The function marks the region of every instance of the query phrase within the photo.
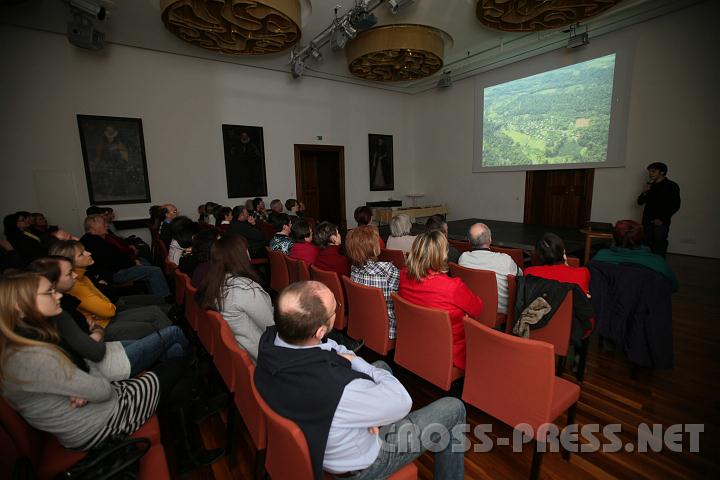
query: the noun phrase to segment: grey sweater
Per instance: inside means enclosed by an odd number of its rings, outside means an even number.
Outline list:
[[[4,366],[4,379],[0,385],[0,390],[5,398],[29,424],[38,429],[55,435],[63,446],[70,448],[80,448],[87,444],[107,423],[118,407],[118,398],[109,381],[101,375],[95,366],[91,364],[89,373],[85,373],[63,357],[61,353],[47,347],[34,346],[19,348],[9,351]],[[70,396],[88,400],[87,405],[79,408],[71,407]]]
[[[225,283],[223,302],[220,311],[232,330],[238,344],[248,352],[253,360],[256,360],[260,338],[268,326],[274,325],[272,302],[269,295],[265,292],[259,284],[245,277],[234,277],[228,276]]]

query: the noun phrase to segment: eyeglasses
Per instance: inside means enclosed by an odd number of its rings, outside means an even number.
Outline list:
[[[37,294],[42,295],[55,295],[57,292],[56,288],[52,287],[54,288],[52,288],[46,292],[40,292]]]

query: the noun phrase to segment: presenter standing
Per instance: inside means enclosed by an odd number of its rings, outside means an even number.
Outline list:
[[[647,166],[649,179],[643,191],[637,199],[638,205],[645,205],[642,220],[645,236],[645,240],[652,252],[665,257],[668,245],[668,234],[672,216],[679,210],[681,203],[679,185],[666,177],[668,168],[666,164],[659,162],[654,162]]]

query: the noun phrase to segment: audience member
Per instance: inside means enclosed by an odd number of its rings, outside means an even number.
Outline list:
[[[205,203],[205,210],[207,217],[207,223],[210,225],[215,225],[216,223],[215,211],[220,205],[214,202],[210,201]]]
[[[458,480],[463,478],[464,450],[462,446],[463,438],[449,435],[455,426],[465,423],[465,408],[460,400],[448,397],[442,398],[421,409],[411,413],[412,399],[384,362],[369,364],[346,348],[325,337],[333,328],[336,307],[334,295],[320,282],[297,282],[286,288],[279,296],[276,317],[277,326],[268,328],[262,337],[254,381],[260,395],[275,412],[297,423],[302,431],[307,442],[315,478],[323,478],[323,469],[336,476],[363,479],[385,478],[420,456],[427,449],[435,447],[434,478]],[[427,433],[432,426],[448,431],[448,441],[441,448]],[[403,449],[400,444],[417,446]]]
[[[162,206],[156,205],[152,205],[148,211],[149,215],[148,224],[148,228],[155,234],[159,234],[160,227],[164,219],[164,216]]]
[[[309,224],[306,220],[298,220],[291,226],[291,235],[294,243],[290,251],[289,256],[295,259],[302,260],[309,266],[315,262],[319,251],[318,247],[312,243],[313,232]]]
[[[407,254],[410,252],[414,239],[417,237],[411,234],[412,223],[410,217],[405,214],[398,214],[391,219],[390,224],[390,236],[388,239],[386,248],[396,250],[400,250]]]
[[[199,232],[201,226],[186,216],[179,216],[172,220],[169,226],[172,238],[168,252],[167,260],[179,266],[181,258],[191,249],[193,236]]]
[[[271,201],[270,206],[269,219],[272,220],[272,216],[275,215],[283,213],[284,206],[282,201],[279,199],[275,199]]]
[[[270,297],[259,284],[259,276],[250,263],[245,239],[238,235],[226,235],[215,241],[211,249],[211,259],[208,274],[198,288],[197,298],[202,309],[211,309],[219,311],[232,330],[238,344],[247,351],[254,361],[257,357],[258,345],[261,336],[267,327],[273,325],[273,307]]]
[[[203,269],[206,274],[209,267],[210,251],[212,245],[219,235],[214,229],[202,229],[192,237],[191,246],[187,254],[182,256],[179,261],[178,266],[181,272],[186,274],[193,280],[196,273]],[[193,282],[194,287],[198,285]],[[204,279],[204,274],[200,274]]]
[[[207,215],[205,209],[205,204],[201,204],[197,207],[198,219],[199,220],[197,220],[199,224],[203,225],[207,224]]]
[[[382,249],[386,248],[385,242],[384,242],[377,229],[377,227],[372,224],[373,218],[372,209],[367,206],[360,206],[355,209],[354,214],[354,218],[358,226],[368,225],[375,228],[376,233],[378,240],[380,248]]]
[[[613,234],[616,245],[608,249],[601,249],[592,260],[617,264],[630,263],[641,265],[651,269],[663,275],[670,281],[673,293],[678,290],[678,281],[673,271],[662,256],[652,253],[649,247],[643,244],[644,236],[644,229],[642,225],[632,220],[620,220],[615,224]]]
[[[266,210],[265,204],[263,198],[257,197],[252,200],[253,208],[252,213],[255,219],[261,221],[268,222],[268,213]]]
[[[483,300],[473,294],[461,279],[448,277],[447,246],[447,239],[440,230],[430,230],[416,237],[407,260],[407,268],[400,271],[399,296],[416,305],[448,311],[451,320],[453,337],[453,362],[456,367],[464,369],[466,361],[465,333],[463,320],[464,316],[477,317],[482,313]]]
[[[508,288],[507,275],[513,275],[517,276],[522,275],[522,271],[510,256],[504,253],[493,252],[489,249],[492,242],[491,232],[487,225],[480,223],[475,223],[470,228],[468,232],[468,239],[472,247],[472,251],[463,253],[459,259],[459,265],[469,268],[492,271],[495,272],[498,292],[498,313],[506,313],[508,304]]]
[[[538,241],[536,245],[536,252],[542,265],[525,268],[525,275],[531,275],[564,283],[570,283],[578,285],[583,292],[589,296],[589,288],[590,274],[587,268],[583,267],[572,267],[567,265],[567,260],[564,243],[560,237],[552,233],[545,233]]]
[[[243,206],[239,208],[239,213],[227,230],[228,234],[242,235],[246,240],[251,258],[262,258],[267,256],[265,249],[267,243],[261,231],[255,227],[256,221],[254,217],[250,215],[248,208]]]
[[[447,240],[448,237],[448,228],[444,217],[438,213],[428,218],[426,222],[426,228],[428,231],[433,230],[441,231]],[[447,259],[448,263],[458,263],[460,255],[460,252],[447,242],[448,250]]]
[[[314,265],[318,268],[328,271],[333,271],[341,275],[350,276],[350,262],[348,258],[340,252],[341,244],[342,240],[336,225],[329,222],[323,222],[318,225],[314,234],[313,240],[319,249]]]
[[[284,254],[289,255],[294,243],[293,239],[289,236],[291,232],[292,223],[290,218],[285,212],[270,216],[272,226],[278,231],[271,240],[269,245],[272,250],[277,251],[282,251]]]
[[[46,254],[46,252],[41,245],[40,238],[28,231],[30,226],[30,212],[21,211],[4,216],[4,233],[7,240],[22,259],[25,264],[30,261]]]
[[[170,222],[178,215],[178,210],[176,206],[172,204],[166,204],[162,206],[161,212],[163,219],[159,227],[159,236],[161,240],[165,243],[166,248],[170,249],[169,248],[172,238],[172,233],[169,227]]]
[[[292,198],[291,199],[287,199],[285,203],[285,213],[286,213],[291,217],[298,217],[297,213],[299,209],[299,204],[297,200]]]
[[[398,291],[399,281],[400,276],[397,267],[390,262],[379,262],[380,247],[377,241],[377,232],[373,226],[363,225],[351,230],[348,234],[346,240],[346,252],[352,263],[351,270],[351,280],[362,285],[379,288],[382,290],[386,302],[389,321],[389,327],[388,338],[394,339],[396,331],[396,319],[391,294]]]
[[[123,283],[133,281],[142,281],[146,283],[150,293],[164,298],[168,296],[170,292],[162,270],[156,266],[143,265],[138,261],[134,261],[127,255],[103,239],[107,234],[107,226],[104,218],[100,215],[90,215],[85,220],[84,224],[86,233],[81,237],[81,241],[87,250],[92,253],[95,263],[94,270],[109,283]],[[170,233],[170,227],[166,226],[164,230]]]
[[[216,211],[215,227],[219,232],[224,233],[227,231],[234,217],[232,208],[225,206],[220,206]]]

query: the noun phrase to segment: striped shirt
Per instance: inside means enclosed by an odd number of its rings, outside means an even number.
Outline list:
[[[391,294],[398,291],[399,285],[399,272],[396,266],[390,262],[375,262],[371,260],[361,267],[354,265],[351,268],[351,280],[362,285],[379,288],[382,290],[387,305],[389,324],[389,339],[394,339],[396,335],[396,321],[393,303],[391,298]]]

